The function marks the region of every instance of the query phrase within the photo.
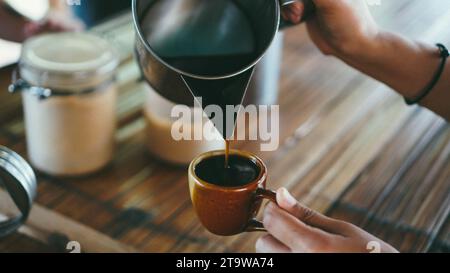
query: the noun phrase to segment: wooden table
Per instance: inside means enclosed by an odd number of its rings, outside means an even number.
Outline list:
[[[328,215],[349,221],[380,237],[402,251],[415,252],[450,252],[450,127],[446,122],[425,109],[405,106],[401,98],[386,87],[360,74],[334,58],[322,56],[309,40],[303,26],[286,31],[280,95],[281,126],[280,147],[276,152],[258,153],[259,142],[238,143],[239,148],[256,152],[265,160],[269,168],[271,189],[286,186],[305,204]],[[121,67],[119,76],[121,88],[118,112],[120,127],[117,133],[118,148],[112,165],[96,175],[77,179],[60,179],[39,175],[38,196],[29,220],[18,232],[0,240],[0,252],[65,252],[67,241],[79,241],[84,252],[121,252],[130,251],[155,252],[253,252],[255,239],[261,234],[244,234],[232,237],[220,237],[209,234],[200,224],[190,203],[185,168],[171,166],[157,161],[147,154],[144,147],[144,121],[140,110],[143,102],[143,84],[138,82],[136,64],[131,61]],[[371,7],[381,25],[415,38],[450,44],[450,1],[446,0],[382,0],[381,5]],[[7,94],[5,87],[9,80],[9,71],[3,70],[1,74],[0,112],[0,143],[26,156],[23,119],[21,113],[20,97]],[[12,209],[1,205],[5,199],[3,194],[0,198],[0,208],[7,210]]]

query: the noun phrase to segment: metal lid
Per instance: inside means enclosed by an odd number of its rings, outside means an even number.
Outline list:
[[[21,226],[26,220],[29,214],[34,199],[36,195],[36,189],[37,185],[36,181],[36,177],[30,165],[19,155],[13,151],[3,146],[0,146],[0,183],[6,190],[21,213],[21,215],[0,222],[0,238],[13,232]]]
[[[55,34],[46,34],[37,36],[26,41],[23,47],[20,62],[20,74],[23,79],[32,85],[54,89],[67,90],[73,89],[74,90],[97,86],[112,77],[119,63],[118,55],[113,47],[105,40],[97,36],[86,33],[57,33]]]

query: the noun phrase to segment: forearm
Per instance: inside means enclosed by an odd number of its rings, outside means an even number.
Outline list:
[[[398,35],[386,32],[382,32],[373,40],[362,43],[359,49],[354,52],[342,53],[337,56],[345,62],[366,74],[386,84],[395,90],[403,96],[410,98],[416,97],[430,82],[437,70],[441,61],[438,48],[435,46],[409,40]],[[446,67],[439,81],[428,96],[420,103],[450,121],[450,62],[447,62]]]

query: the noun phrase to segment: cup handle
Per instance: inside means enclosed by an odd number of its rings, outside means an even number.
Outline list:
[[[276,198],[276,194],[274,191],[266,189],[260,188],[258,188],[256,192],[255,201],[262,199],[266,199],[273,202],[277,204]],[[257,220],[258,219],[254,219],[250,220],[246,229],[246,232],[254,232],[256,231],[265,232],[267,231],[264,227],[262,222]]]
[[[315,12],[316,7],[315,6],[314,2],[311,0],[301,0],[303,3],[305,7],[304,13],[301,22],[303,22],[309,19]],[[280,18],[281,22],[280,23],[280,29],[284,29],[284,28],[297,25],[285,20],[281,17]],[[281,8],[293,4],[293,3],[299,1],[297,0],[279,0]]]

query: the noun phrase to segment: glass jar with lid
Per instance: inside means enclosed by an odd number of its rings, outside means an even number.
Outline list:
[[[114,144],[114,134],[116,126],[115,110],[117,94],[115,80],[115,72],[119,62],[116,52],[106,41],[94,35],[83,33],[61,33],[41,35],[26,41],[23,47],[18,72],[13,78],[13,83],[10,87],[11,92],[22,91],[28,153],[31,164],[37,169],[50,175],[65,176],[84,175],[95,171],[106,165],[112,159]]]

